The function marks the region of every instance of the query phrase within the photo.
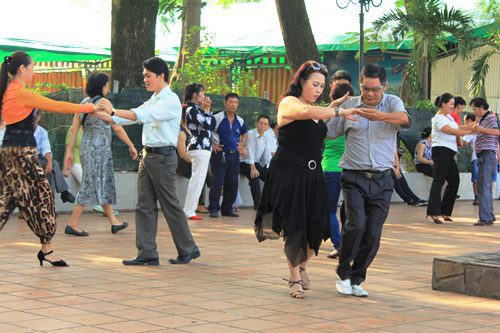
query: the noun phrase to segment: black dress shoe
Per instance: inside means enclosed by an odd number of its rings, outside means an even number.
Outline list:
[[[187,255],[181,256],[179,256],[175,259],[169,259],[170,264],[186,264],[190,262],[190,261],[199,257],[200,257],[201,254],[198,247],[196,247],[194,251],[191,253]]]
[[[70,203],[74,203],[75,202],[75,198],[69,191],[65,191],[61,193],[61,199],[63,203],[70,202]]]
[[[221,213],[222,216],[233,217],[239,217],[239,214],[238,214],[234,212],[228,212],[224,213]]]
[[[133,258],[135,259],[128,260],[124,260],[121,262],[125,265],[132,266],[158,266],[159,264],[159,259],[157,258]]]
[[[89,236],[89,233],[85,231],[82,231],[80,232],[71,227],[72,226],[67,225],[65,228],[65,234],[77,236]]]
[[[219,218],[219,213],[217,212],[210,212],[209,215],[209,217],[214,218]]]
[[[115,234],[124,229],[128,227],[128,223],[126,222],[124,222],[120,225],[112,225],[111,227],[111,231],[114,235]]]

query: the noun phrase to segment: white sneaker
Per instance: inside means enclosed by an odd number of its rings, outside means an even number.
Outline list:
[[[341,280],[339,276],[337,274],[336,283],[336,288],[339,294],[344,295],[351,295],[353,294],[353,290],[352,288],[350,279]]]
[[[352,295],[358,297],[368,297],[368,292],[365,290],[359,285],[352,285]]]

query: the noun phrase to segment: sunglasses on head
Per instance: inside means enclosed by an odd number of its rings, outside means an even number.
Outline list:
[[[328,70],[326,66],[323,64],[316,62],[311,62],[310,64],[310,68],[311,68],[315,71],[322,71],[328,74]]]

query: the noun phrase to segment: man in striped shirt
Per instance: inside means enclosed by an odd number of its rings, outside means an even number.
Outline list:
[[[479,221],[473,226],[482,226],[493,225],[495,218],[493,207],[492,184],[492,178],[496,171],[497,165],[498,143],[499,145],[498,137],[500,134],[496,117],[491,111],[488,111],[489,106],[486,100],[477,96],[470,102],[473,112],[478,120],[478,125],[474,127],[473,132],[477,133],[475,144],[475,149],[478,159],[478,178],[477,187],[479,203]]]

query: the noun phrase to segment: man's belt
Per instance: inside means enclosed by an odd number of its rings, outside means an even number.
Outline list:
[[[384,171],[368,170],[352,170],[344,169],[344,171],[360,174],[361,175],[368,179],[380,179],[385,177],[391,175],[392,170],[388,169]]]
[[[229,154],[233,154],[238,153],[238,150],[224,150],[225,153]]]
[[[174,146],[164,146],[160,147],[144,147],[145,150],[149,153],[159,154],[164,155],[171,155],[172,153],[172,152],[176,150],[176,147]]]

